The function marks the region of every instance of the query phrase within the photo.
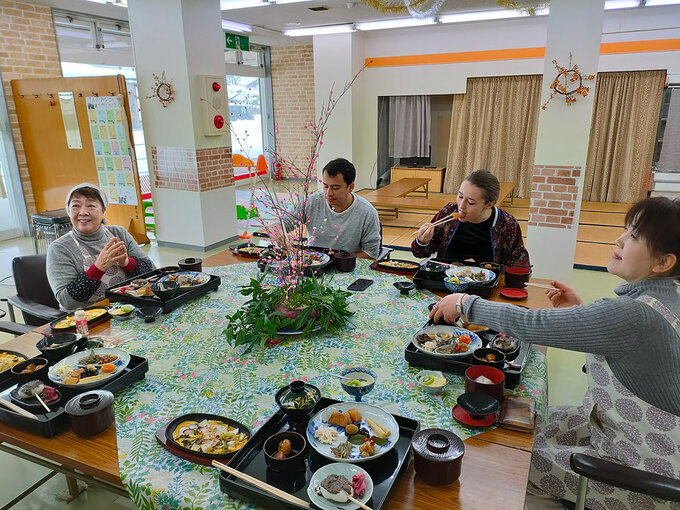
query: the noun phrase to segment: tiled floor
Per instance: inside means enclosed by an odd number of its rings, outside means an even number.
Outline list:
[[[65,477],[58,475],[48,481],[21,502],[11,507],[14,510],[67,510],[94,509],[127,510],[135,508],[131,501],[92,486],[68,505],[58,499],[58,495],[66,490]],[[548,349],[549,397],[551,404],[575,404],[581,401],[586,385],[586,377],[581,371],[585,355],[556,349]],[[3,467],[0,479],[0,506],[4,505],[20,492],[34,483],[47,473],[46,469],[0,452],[0,463]],[[572,284],[587,303],[602,297],[613,296],[613,290],[621,280],[604,272],[574,270]],[[0,242],[0,298],[14,293],[11,277],[11,261],[14,256],[33,253],[33,243],[29,237]],[[222,249],[218,249],[205,253],[200,253],[179,249],[160,247],[154,241],[142,248],[158,266],[174,264],[180,259],[191,256],[204,258]],[[392,258],[410,258],[410,252],[398,252]],[[0,343],[11,337],[0,332]]]

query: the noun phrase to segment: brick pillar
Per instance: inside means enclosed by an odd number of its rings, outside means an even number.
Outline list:
[[[529,226],[536,226],[558,228],[571,228],[574,224],[574,212],[576,208],[579,187],[578,182],[581,172],[581,167],[557,166],[547,166],[535,166],[531,186],[531,201],[529,221]]]

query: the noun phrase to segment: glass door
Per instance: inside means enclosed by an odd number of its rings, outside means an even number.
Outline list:
[[[3,87],[0,87],[0,241],[29,234],[27,214],[21,186],[18,167],[14,149],[12,135]]]

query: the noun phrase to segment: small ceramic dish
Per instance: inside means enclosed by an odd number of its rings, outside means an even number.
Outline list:
[[[110,314],[114,320],[128,320],[132,315],[135,309],[135,305],[129,304],[118,303],[109,310]]]
[[[300,433],[288,430],[271,435],[265,442],[263,447],[265,462],[269,468],[279,472],[292,472],[304,470],[306,467],[305,462],[307,443],[304,437]],[[279,458],[276,453],[281,450],[286,457]],[[286,446],[283,441],[288,441]]]
[[[469,282],[465,281],[461,281],[458,277],[454,276],[450,276],[446,278],[445,277],[444,282],[446,289],[453,293],[460,293],[465,291],[469,287]]]
[[[494,398],[484,393],[478,392],[472,392],[470,393],[464,393],[457,398],[457,405],[469,414],[472,419],[477,420],[482,420],[485,416],[497,413],[500,408],[499,402]]]
[[[393,285],[403,295],[409,295],[415,292],[417,286],[413,282],[409,281],[400,281],[398,282],[394,282]]]
[[[417,374],[416,379],[417,385],[426,392],[432,394],[437,394],[443,391],[447,384],[447,380],[443,373],[439,371],[427,370],[422,370]]]
[[[36,348],[41,352],[41,356],[45,358],[50,362],[56,362],[70,355],[77,350],[80,346],[84,346],[88,339],[74,333],[60,333],[44,337],[36,343]]]
[[[297,423],[307,421],[311,412],[321,398],[320,390],[315,386],[306,383],[303,381],[300,380],[291,382],[288,386],[283,387],[275,394],[275,401],[283,412],[286,413],[290,422]]]
[[[161,314],[163,310],[160,306],[151,306],[147,307],[141,307],[136,309],[135,312],[136,315],[141,318],[147,323],[151,323],[155,321]]]
[[[339,375],[344,377],[341,381],[341,385],[344,391],[355,397],[355,402],[360,402],[362,397],[368,393],[374,388],[377,378],[377,374],[371,369],[364,367],[354,367],[343,370]]]
[[[45,381],[47,377],[48,367],[48,360],[43,357],[35,357],[19,363],[11,367],[11,373],[16,377],[17,381],[20,385],[32,380],[37,379]]]
[[[504,353],[496,349],[486,347],[488,348],[478,348],[473,351],[473,358],[475,364],[491,366],[500,370],[503,368],[506,358]]]
[[[180,288],[180,285],[178,281],[172,281],[166,280],[164,281],[158,281],[151,284],[151,289],[154,294],[162,301],[166,301],[173,298],[178,292]]]

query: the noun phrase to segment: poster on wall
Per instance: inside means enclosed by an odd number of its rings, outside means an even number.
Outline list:
[[[94,154],[100,188],[107,194],[110,203],[130,205],[138,205],[133,167],[131,143],[124,106],[124,100],[122,95],[116,96],[104,96],[86,97],[86,101],[91,135],[94,149]]]

